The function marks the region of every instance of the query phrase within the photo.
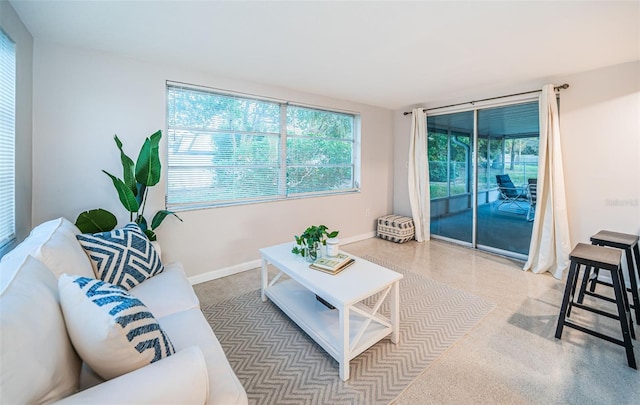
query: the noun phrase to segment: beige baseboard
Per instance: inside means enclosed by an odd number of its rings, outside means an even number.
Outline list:
[[[198,284],[224,277],[255,269],[261,266],[261,259],[250,261],[227,267],[188,277],[188,279],[192,285]],[[348,244],[372,238],[376,236],[376,232],[371,232],[365,234],[357,235],[352,237],[341,239],[341,244]]]

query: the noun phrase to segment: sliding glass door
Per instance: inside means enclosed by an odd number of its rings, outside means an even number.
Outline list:
[[[430,178],[431,212],[431,234],[442,237],[472,244],[473,240],[473,196],[474,182],[473,159],[473,129],[474,115],[472,111],[458,113],[427,117],[429,174]]]
[[[450,114],[431,115],[427,117],[431,201],[431,232],[433,236],[452,240],[475,247],[519,258],[527,258],[532,228],[533,210],[529,184],[536,182],[538,158],[538,103],[534,101],[490,108],[483,108]],[[506,184],[498,183],[498,179],[505,180]]]
[[[510,252],[515,256],[527,256],[529,249],[533,216],[530,198],[529,181],[533,181],[537,176],[539,132],[538,103],[533,102],[478,110],[478,177],[483,180],[478,189],[477,246],[487,249]],[[498,178],[507,180],[506,184],[498,183]]]

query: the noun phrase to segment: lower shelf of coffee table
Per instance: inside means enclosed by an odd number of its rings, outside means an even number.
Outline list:
[[[307,289],[292,279],[287,279],[276,283],[265,290],[265,295],[329,354],[339,362],[341,361],[342,345],[339,310],[347,310],[334,303],[330,303],[338,308],[331,310],[316,299],[316,293]],[[392,332],[391,328],[377,322],[371,321],[356,345],[347,350],[347,359],[351,360]],[[348,342],[353,342],[368,318],[349,309],[349,337]],[[378,314],[375,318],[385,322],[389,321]],[[363,304],[355,304],[358,308],[365,309]]]

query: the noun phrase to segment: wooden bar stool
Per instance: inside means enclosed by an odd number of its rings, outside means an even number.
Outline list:
[[[635,310],[635,317],[636,323],[640,322],[640,295],[638,287],[638,279],[640,279],[640,252],[638,242],[640,236],[602,230],[590,238],[593,245],[606,246],[620,249],[625,252],[627,266],[629,273],[630,288],[625,289],[632,294],[633,305],[629,305]],[[604,281],[598,280],[599,271],[596,269],[592,273],[588,280],[583,280],[578,300],[579,303],[582,303],[584,295],[588,295],[611,301],[614,301],[595,292],[597,284],[600,284],[612,287],[611,283]],[[586,285],[590,282],[589,290],[587,292]]]
[[[591,335],[625,347],[629,367],[637,369],[632,341],[635,337],[634,327],[630,312],[629,304],[624,286],[621,267],[622,252],[617,249],[579,243],[570,254],[570,267],[555,335],[556,339],[561,339],[564,326],[570,327]],[[591,268],[594,268],[596,272],[600,269],[610,270],[618,314],[617,315],[573,301],[581,268],[585,271],[584,278],[588,278]],[[609,336],[572,322],[569,317],[573,306],[592,312],[596,314],[619,320],[622,333],[622,340]]]

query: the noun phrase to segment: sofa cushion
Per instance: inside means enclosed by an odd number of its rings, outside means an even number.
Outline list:
[[[159,256],[145,234],[136,223],[131,223],[122,228],[111,231],[92,234],[81,234],[76,237],[91,260],[96,276],[100,279],[109,283],[120,286],[128,290],[159,273],[164,270]]]
[[[29,254],[34,251],[54,232],[58,229],[69,229],[66,223],[73,225],[63,217],[44,222],[32,229],[27,238],[12,250],[2,257],[0,261],[4,261],[20,255],[23,259]]]
[[[61,227],[51,234],[49,238],[33,253],[34,257],[44,263],[47,268],[58,278],[61,274],[66,273],[74,274],[94,278],[95,276],[90,261],[70,229],[65,229]]]
[[[174,262],[166,264],[163,272],[149,279],[130,290],[129,293],[144,303],[152,314],[158,319],[165,316],[190,309],[199,309],[199,301],[191,285],[188,280],[180,263]],[[80,390],[88,388],[100,384],[106,380],[97,374],[84,362],[80,376]]]
[[[75,236],[80,233],[76,226],[64,218],[59,218],[42,223],[34,228],[28,237],[14,249],[3,257],[2,261],[14,259],[22,262],[27,255],[31,255],[43,263],[57,277],[64,273],[69,273],[91,277],[95,277],[91,263]]]
[[[185,405],[205,405],[208,397],[208,375],[202,352],[198,347],[193,346],[177,352],[168,358],[119,377],[102,383],[56,402],[55,405],[170,405],[174,404]]]
[[[60,300],[69,335],[80,357],[98,374],[107,380],[137,369],[169,356],[175,352],[174,348],[166,333],[161,329],[155,318],[142,302],[128,293],[124,288],[99,280],[63,274],[59,280]]]
[[[209,394],[208,405],[239,405],[248,403],[246,392],[232,369],[220,344],[203,314],[199,309],[191,309],[160,318],[158,318],[158,322],[171,338],[176,350],[180,351],[192,345],[197,345],[204,355],[209,377]]]
[[[20,262],[18,255],[0,262],[0,393],[1,403],[47,403],[74,393],[77,389],[81,362],[73,348],[67,333],[63,316],[58,299],[57,281],[54,275],[39,261],[28,255]]]
[[[166,264],[163,272],[151,278],[131,289],[129,293],[144,302],[152,313],[158,318],[177,312],[193,308],[199,308],[199,301],[191,285],[186,276],[180,263],[175,262]]]

